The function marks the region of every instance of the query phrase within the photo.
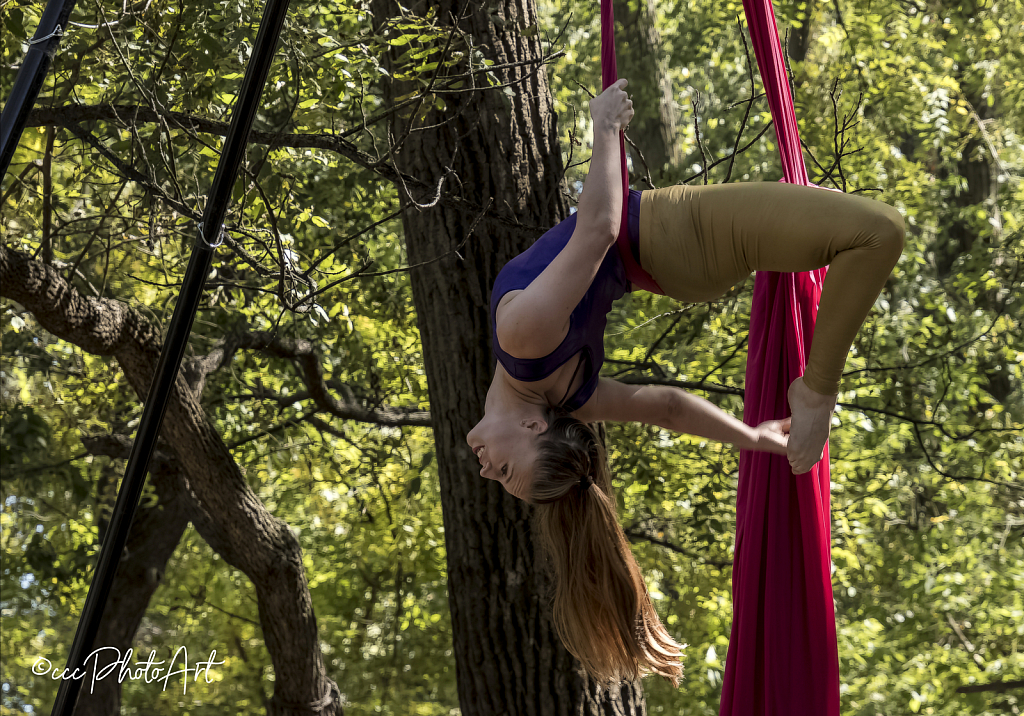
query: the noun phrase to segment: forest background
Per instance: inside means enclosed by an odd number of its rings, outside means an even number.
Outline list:
[[[478,475],[461,435],[478,419],[491,366],[486,329],[488,287],[500,266],[573,208],[589,159],[588,95],[599,92],[597,3],[519,0],[401,5],[375,2],[292,4],[182,374],[100,638],[166,659],[184,645],[193,661],[218,651],[211,683],[126,684],[83,700],[79,713],[182,714],[285,713],[329,689],[338,714],[464,714],[553,712],[570,702],[593,714],[610,699],[629,713],[716,715],[729,640],[738,453],[730,447],[634,424],[605,426],[621,517],[660,615],[686,649],[686,678],[677,690],[657,677],[598,695],[560,650],[540,607],[527,508]],[[1010,0],[837,0],[776,3],[811,181],[893,203],[908,221],[906,249],[851,351],[832,433],[832,554],[843,715],[1016,715],[1024,710],[1024,413],[1021,260],[1024,253],[1024,5]],[[2,522],[0,714],[46,713],[57,691],[54,680],[31,673],[38,656],[64,666],[165,324],[170,315],[263,6],[232,1],[148,0],[130,5],[80,1],[1,192]],[[618,0],[619,73],[629,79],[637,114],[629,130],[632,186],[776,180],[781,176],[772,129],[738,2],[699,0]],[[608,317],[606,374],[626,381],[679,384],[740,416],[752,278],[718,302],[690,306],[642,293],[622,298]],[[0,74],[6,97],[43,4],[3,1]]]

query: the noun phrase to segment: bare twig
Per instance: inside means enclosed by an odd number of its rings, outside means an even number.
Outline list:
[[[732,566],[731,561],[709,559],[705,554],[699,554],[693,551],[686,549],[653,534],[636,526],[630,526],[624,529],[625,534],[633,541],[643,540],[689,557],[698,562],[721,568],[728,568]]]
[[[744,335],[741,341],[736,345],[731,353],[703,376],[698,383],[700,385],[704,384],[708,378],[727,364],[745,347],[748,339],[748,335]]]
[[[717,160],[698,172],[683,180],[680,184],[687,184],[694,179],[703,175],[709,170],[729,159],[733,155],[730,155]],[[742,154],[744,152],[756,143],[773,125],[773,121],[769,121],[761,131],[753,139],[740,149],[738,153]]]
[[[0,206],[6,203],[7,200],[18,185],[23,183],[25,179],[30,172],[41,168],[41,162],[37,161],[29,162],[18,176],[15,177],[8,189],[0,199]]]
[[[1024,680],[1016,680],[1012,681],[1002,681],[985,684],[974,684],[966,686],[961,686],[956,689],[957,693],[1005,692],[1007,691],[1024,690]]]
[[[702,106],[702,100],[700,90],[694,90],[694,95],[691,99],[691,103],[694,111],[694,126],[697,145],[701,153],[702,159],[702,168],[701,173],[703,177],[703,184],[708,185],[708,161],[701,139],[701,135],[699,127],[699,116]]]
[[[79,267],[86,255],[89,249],[98,235],[103,222],[101,221],[96,225],[78,258],[72,267],[68,275],[73,276],[77,273]],[[121,182],[120,186],[113,199],[110,203],[106,211],[109,212],[114,208],[122,193],[128,184],[127,180]]]
[[[650,188],[654,189],[654,183],[651,176],[648,165],[640,149],[624,131],[623,135],[625,139],[636,153],[644,170],[644,180]]]
[[[992,480],[981,477],[973,477],[950,474],[940,468],[933,460],[924,443],[919,426],[925,421],[911,421],[912,427],[915,437],[922,452],[930,466],[940,475],[946,478],[960,482],[969,481],[983,482],[1008,488],[1024,492],[1024,485],[1017,485],[996,480]]]
[[[400,207],[399,209],[363,228],[354,233],[349,235],[335,243],[330,250],[326,251],[314,262],[310,266],[303,274],[309,276],[323,262],[340,249],[358,237],[379,226],[398,217],[408,207]]]
[[[454,253],[461,260],[465,260],[458,252],[467,242],[474,232],[476,227],[492,203],[494,198],[489,198],[487,203],[480,215],[474,220],[462,241],[455,247],[445,253],[417,264],[399,268],[371,273],[365,273],[360,276],[362,278],[374,277],[409,271],[438,261]]]
[[[754,97],[756,89],[754,76],[750,58],[749,49],[746,39],[741,20],[737,16],[737,23],[739,27],[740,36],[742,40],[745,52],[747,68],[751,86],[751,97],[747,104],[744,115],[737,133],[732,153],[729,156],[729,163],[727,173],[723,183],[728,183],[731,177],[732,172],[735,159],[737,155],[737,150],[751,110],[753,105]]]
[[[642,362],[646,363],[650,360],[653,353],[657,348],[671,332],[680,321],[684,315],[680,312],[662,333],[649,347]],[[659,365],[658,370],[661,370]]]
[[[28,126],[40,126],[54,124],[66,127],[94,147],[126,176],[152,190],[171,207],[183,215],[199,221],[201,216],[168,195],[154,181],[121,160],[78,123],[82,121],[117,118],[119,113],[137,111],[136,121],[156,121],[160,113],[147,108],[126,107],[107,105],[67,105],[56,108],[35,108],[29,116]],[[425,190],[432,187],[424,181],[396,170],[389,165],[378,162],[348,142],[328,134],[294,134],[279,136],[272,133],[252,131],[249,142],[282,147],[322,149],[336,153],[394,183],[401,181],[410,186]],[[168,118],[199,131],[213,134],[226,135],[228,128],[227,123],[178,112],[164,112]],[[515,231],[538,236],[551,227],[532,226],[493,212],[484,217],[484,221]],[[442,193],[439,202],[450,208],[476,215],[480,210],[480,206],[461,198]]]
[[[837,96],[836,91],[838,84],[838,79],[836,79],[830,92],[830,96],[834,110],[834,114],[835,128],[833,140],[835,161],[835,166],[838,170],[842,184],[841,188],[844,193],[847,190],[846,181],[841,164],[842,150],[840,147],[840,141],[841,133],[839,127],[838,97],[842,95],[842,90],[839,90],[839,95]]]

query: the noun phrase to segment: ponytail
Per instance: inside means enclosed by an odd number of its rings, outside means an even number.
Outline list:
[[[529,502],[536,505],[534,524],[553,573],[552,615],[555,629],[566,648],[579,660],[591,677],[606,686],[618,680],[632,680],[651,672],[663,676],[678,686],[683,673],[682,646],[673,640],[659,620],[626,537],[619,523],[605,450],[590,426],[563,413],[549,421],[549,428],[541,437]]]

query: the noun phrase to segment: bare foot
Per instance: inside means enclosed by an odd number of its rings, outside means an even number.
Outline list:
[[[808,472],[823,456],[824,448],[829,436],[831,424],[831,418],[837,399],[837,395],[828,396],[815,392],[804,384],[802,376],[793,381],[788,390],[788,398],[792,413],[791,431],[787,449],[787,454],[793,473],[797,475]]]

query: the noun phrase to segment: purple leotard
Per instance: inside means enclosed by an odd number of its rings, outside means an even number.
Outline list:
[[[603,334],[612,302],[632,289],[616,245],[609,249],[591,285],[571,314],[569,331],[560,345],[548,355],[538,359],[519,359],[501,350],[496,333],[496,309],[501,299],[507,292],[526,288],[566,246],[575,228],[577,215],[573,214],[540,237],[530,248],[507,263],[499,273],[492,288],[490,312],[492,332],[492,347],[497,359],[514,379],[531,382],[544,379],[571,358],[582,351],[580,364],[583,368],[584,383],[576,393],[561,404],[570,413],[583,406],[595,392],[604,358]],[[639,265],[638,250],[640,191],[630,190],[627,226],[633,255]]]

